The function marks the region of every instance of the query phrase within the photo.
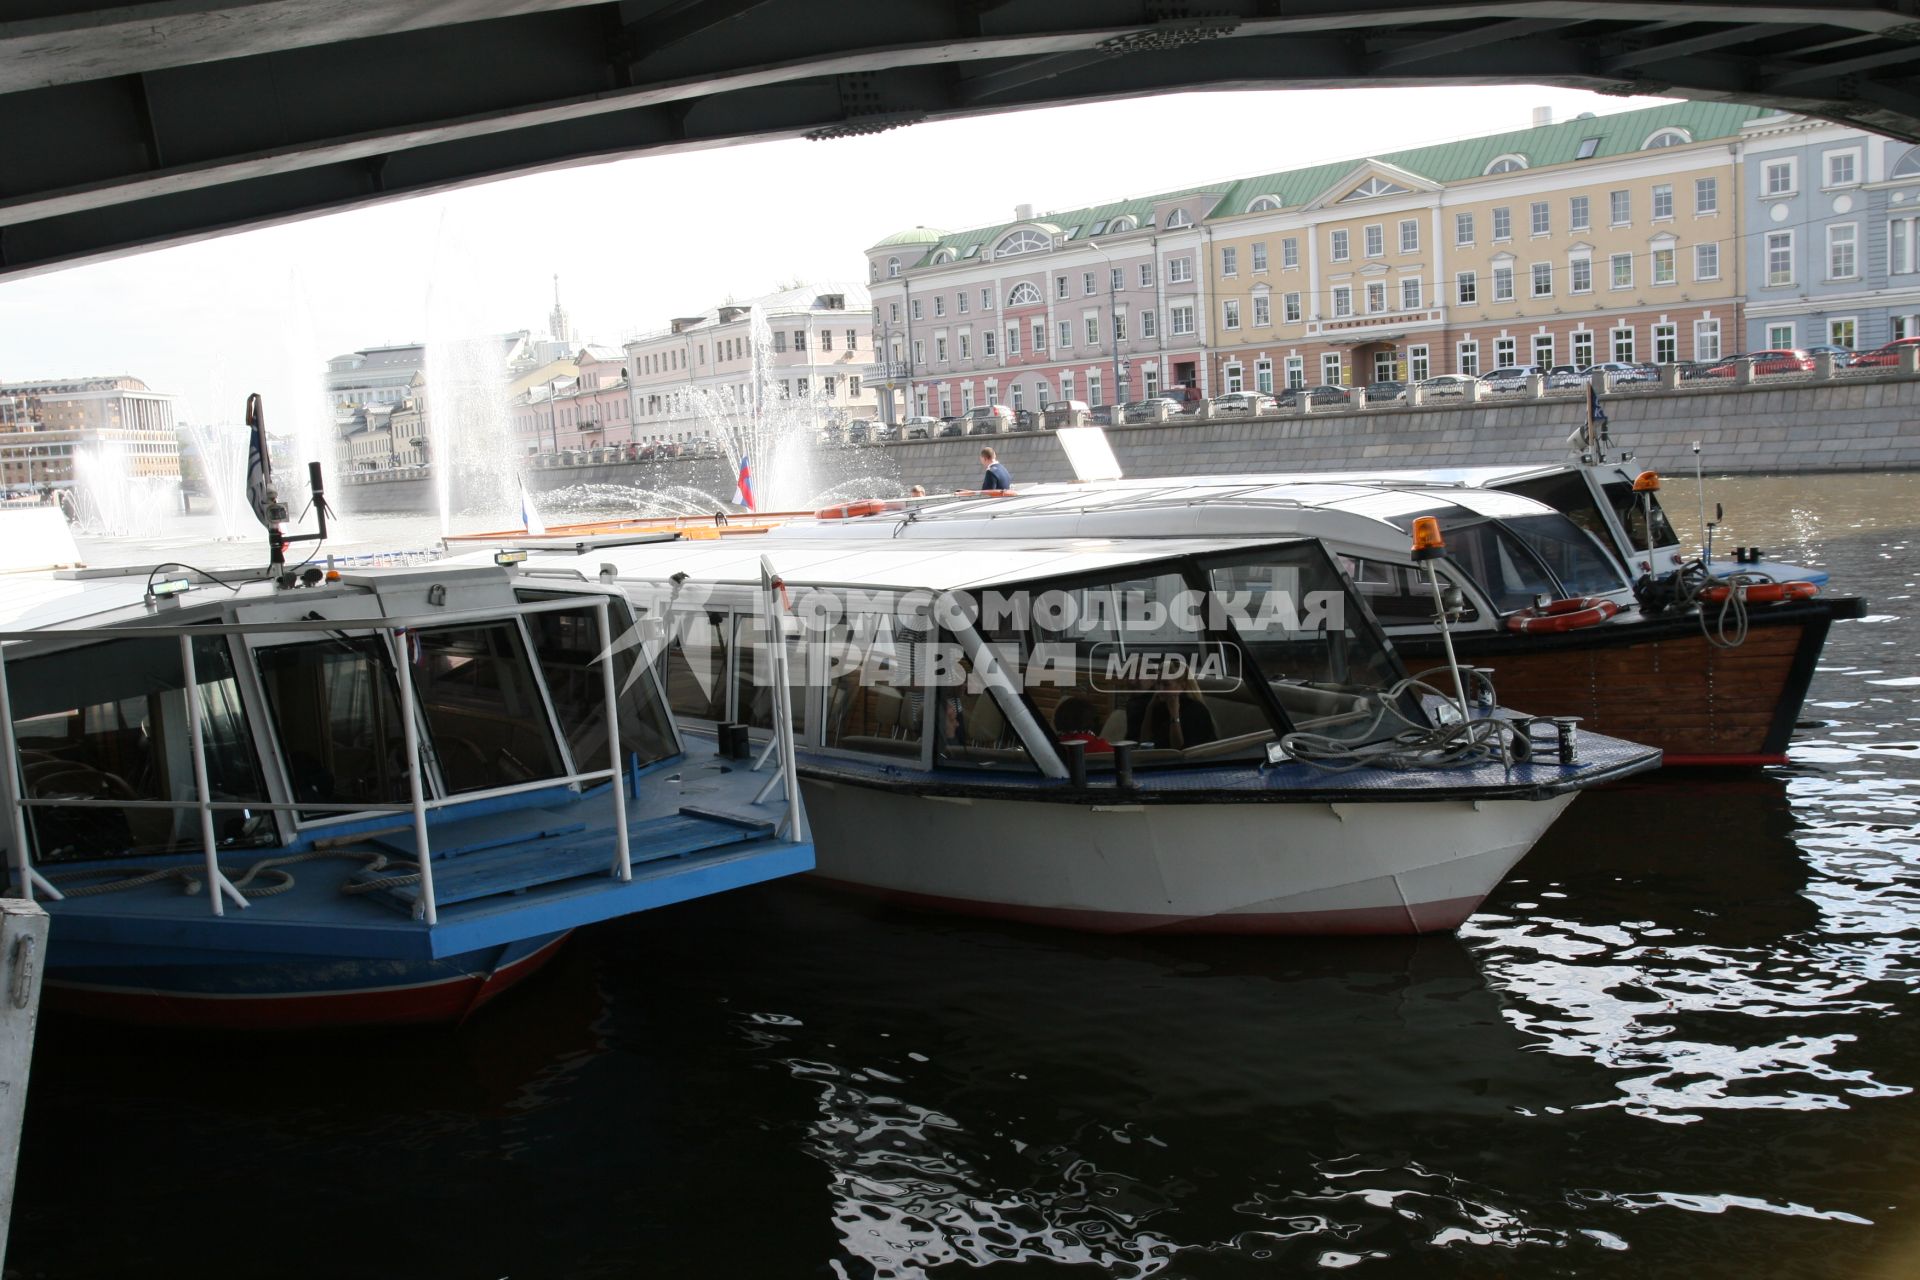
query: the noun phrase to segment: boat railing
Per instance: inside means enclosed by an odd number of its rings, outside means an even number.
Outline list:
[[[251,905],[220,869],[213,814],[220,811],[381,814],[410,814],[420,878],[415,914],[429,926],[438,922],[427,814],[482,799],[610,781],[615,848],[609,875],[623,883],[632,879],[620,737],[610,597],[596,596],[609,767],[541,778],[483,791],[436,797],[426,796],[411,663],[402,659],[393,664],[399,691],[409,795],[406,802],[335,804],[302,801],[216,800],[211,795],[202,730],[200,695],[192,643],[196,637],[307,634],[322,631],[393,633],[404,649],[408,630],[580,609],[583,596],[523,603],[510,610],[495,608],[392,617],[326,619],[314,618],[280,622],[218,623],[0,631],[0,750],[8,764],[0,773],[0,802],[5,805],[12,866],[19,893],[30,900],[40,896],[56,900],[65,896],[33,866],[28,854],[26,811],[32,807],[196,810],[211,910],[222,917],[228,899],[241,908]],[[178,637],[183,674],[195,796],[190,800],[38,798],[26,796],[6,670],[7,646],[59,638],[98,640],[104,638]],[[788,783],[790,839],[804,839],[791,765],[791,728],[781,757]]]

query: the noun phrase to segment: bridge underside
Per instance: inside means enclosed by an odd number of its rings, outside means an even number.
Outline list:
[[[525,172],[617,156],[776,138],[831,138],[997,111],[1193,90],[1535,83],[1601,91],[1741,101],[1842,121],[1920,141],[1920,2],[1747,2],[1507,0],[1203,0],[891,0],[830,6],[814,0],[169,0],[108,5],[89,0],[11,0],[0,26],[0,276],[37,271],[161,244]],[[1273,164],[1286,162],[1286,138],[1273,138]]]

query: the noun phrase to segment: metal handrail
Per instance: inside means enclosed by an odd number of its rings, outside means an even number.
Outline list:
[[[632,879],[618,719],[618,691],[613,672],[610,595],[592,592],[602,647],[604,709],[608,727],[610,767],[454,796],[426,797],[411,665],[404,653],[394,665],[400,691],[405,753],[410,765],[408,803],[339,804],[261,801],[217,801],[210,794],[201,722],[199,689],[192,647],[193,637],[221,635],[307,634],[319,632],[393,632],[397,637],[416,627],[440,627],[580,609],[586,601],[579,597],[521,603],[508,612],[499,608],[445,611],[426,615],[271,622],[133,625],[121,627],[53,627],[29,631],[0,631],[0,750],[7,763],[0,771],[0,802],[7,810],[12,865],[24,897],[60,900],[65,896],[33,866],[28,856],[25,813],[32,807],[194,810],[198,813],[212,915],[224,916],[227,897],[242,909],[251,905],[220,869],[212,813],[229,810],[411,814],[421,880],[415,915],[430,927],[438,923],[427,812],[489,796],[510,795],[611,778],[616,854],[609,874],[624,883]],[[171,637],[180,641],[195,786],[194,799],[173,801],[35,798],[25,796],[6,669],[6,645],[50,638],[122,639]]]

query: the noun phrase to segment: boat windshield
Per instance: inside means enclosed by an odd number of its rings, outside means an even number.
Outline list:
[[[28,806],[27,822],[36,860],[52,862],[181,851],[201,847],[184,675],[177,638],[121,638],[6,663],[24,796],[29,800],[168,801],[180,807]],[[225,639],[207,635],[192,642],[210,797],[217,801],[259,801],[267,799]],[[216,839],[222,848],[260,847],[278,842],[270,815],[221,810],[215,813]]]
[[[1622,576],[1616,562],[1606,554],[1592,536],[1561,514],[1542,514],[1503,519],[1502,523],[1535,553],[1559,581],[1562,595],[1573,596],[1599,595],[1628,589],[1631,585]]]
[[[1450,506],[1393,517],[1393,524],[1410,533],[1414,519],[1423,514],[1439,517],[1448,557],[1484,591],[1498,612],[1503,614],[1530,607],[1541,597],[1558,595],[1558,585],[1526,543],[1498,523],[1482,517],[1469,517],[1462,523],[1452,523],[1461,516],[1458,508]]]
[[[603,675],[598,666],[601,650],[597,609],[590,603],[577,609],[524,614],[547,688],[577,771],[592,771],[609,767]],[[622,754],[629,763],[649,764],[678,751],[671,722],[651,670],[635,670],[639,648],[629,647],[613,652]],[[609,620],[616,642],[629,623],[623,601],[613,600]],[[555,593],[521,592],[523,601],[564,598]]]
[[[1603,487],[1633,549],[1643,553],[1648,545],[1648,510],[1651,514],[1652,545],[1656,547],[1676,545],[1679,541],[1655,494],[1636,494],[1628,481],[1607,482]]]

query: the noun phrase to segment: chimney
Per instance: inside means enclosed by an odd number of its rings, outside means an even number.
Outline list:
[[[1533,109],[1532,116],[1532,127],[1538,128],[1551,125],[1553,121],[1553,110],[1551,106],[1538,106]]]
[[[1033,216],[1033,206],[1029,203],[1022,203],[1015,206],[1015,221],[1030,221]]]

